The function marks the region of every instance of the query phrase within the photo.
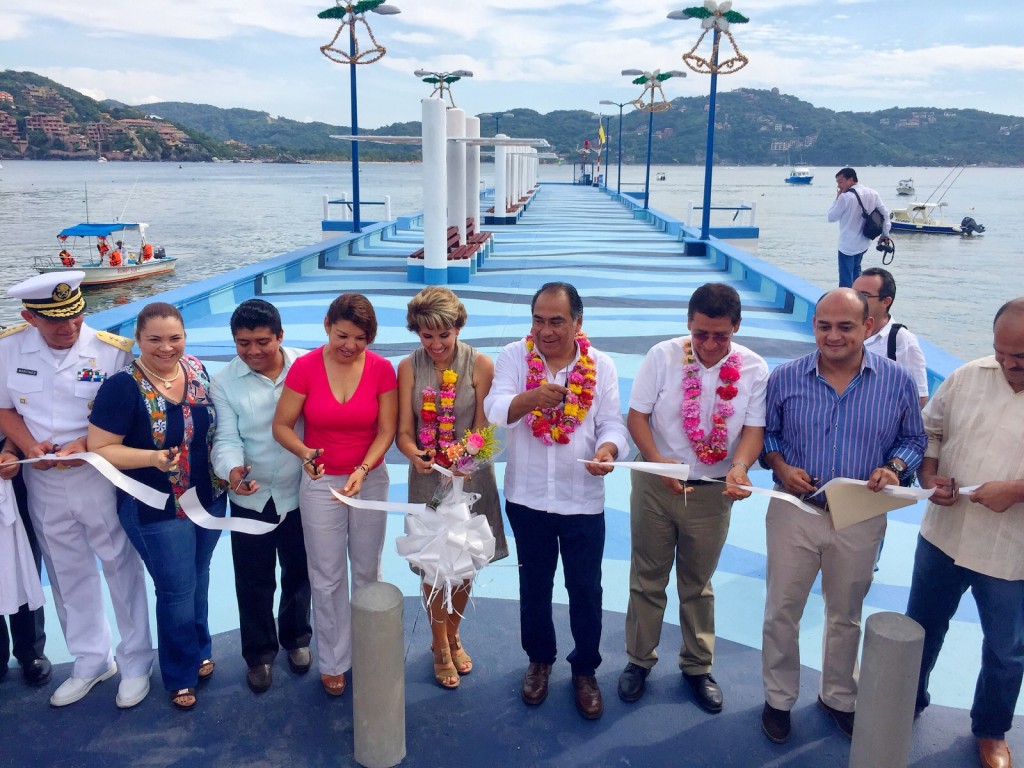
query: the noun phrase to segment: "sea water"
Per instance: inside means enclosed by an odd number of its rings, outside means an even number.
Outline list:
[[[61,246],[55,235],[63,228],[84,221],[140,221],[150,223],[149,240],[179,259],[174,273],[89,292],[91,309],[101,309],[140,298],[284,253],[319,239],[323,197],[351,196],[350,164],[106,163],[8,160],[0,171],[0,325],[17,321],[18,303],[6,298],[6,287],[32,274],[33,255],[56,255]],[[1024,239],[1024,218],[1013,202],[1024,178],[1024,169],[967,168],[944,196],[946,221],[957,222],[967,214],[988,228],[983,236],[974,238],[897,234],[895,259],[889,267],[898,281],[893,316],[929,341],[966,360],[990,353],[992,315],[1005,300],[1024,294],[1018,244]],[[784,184],[785,167],[726,167],[714,168],[712,206],[754,205],[761,234],[758,256],[824,290],[837,284],[836,245],[839,226],[827,222],[825,214],[834,199],[836,167],[812,169],[816,177],[810,186]],[[389,194],[394,215],[422,209],[421,165],[361,163],[361,199],[380,203]],[[704,168],[693,166],[657,166],[652,169],[650,206],[685,221],[691,204],[702,205]],[[858,168],[861,182],[877,190],[891,209],[910,200],[894,194],[898,180],[912,176],[922,202],[948,177],[948,168]],[[622,191],[642,190],[644,166],[623,166]],[[540,181],[573,181],[574,166],[541,166]],[[864,267],[881,265],[881,255],[871,248],[865,256]],[[381,206],[363,208],[364,221],[380,216]],[[483,165],[482,176],[489,187],[493,182],[493,165]],[[614,157],[607,180],[614,190],[618,181]]]

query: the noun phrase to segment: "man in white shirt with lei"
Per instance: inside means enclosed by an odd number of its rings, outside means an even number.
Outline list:
[[[666,587],[675,562],[682,642],[677,663],[698,705],[712,714],[722,711],[723,694],[711,672],[715,639],[713,575],[726,539],[733,501],[751,495],[737,485],[749,485],[748,470],[761,452],[765,421],[765,395],[769,369],[763,358],[731,340],[741,323],[741,298],[731,286],[714,283],[700,286],[689,299],[686,324],[691,334],[661,342],[650,350],[634,379],[627,424],[642,461],[688,464],[691,478],[685,485],[676,479],[632,471],[630,595],[625,626],[628,663],[619,680],[619,698],[631,703],[644,695],[646,677],[658,659],[657,653],[666,605]],[[702,480],[706,476],[727,484]]]
[[[582,463],[578,459],[611,462],[627,450],[627,433],[621,417],[616,367],[609,357],[593,348],[581,330],[583,306],[577,290],[569,283],[548,283],[541,287],[531,300],[532,330],[528,338],[508,344],[497,357],[493,384],[484,404],[488,421],[507,428],[507,466],[504,478],[506,512],[515,537],[520,569],[521,642],[530,662],[523,682],[522,697],[527,705],[539,705],[547,698],[550,670],[556,658],[556,641],[552,613],[552,590],[560,551],[569,601],[570,624],[575,646],[567,658],[572,668],[575,705],[585,719],[597,719],[604,709],[595,674],[601,659],[599,651],[602,614],[601,567],[605,537],[603,476],[612,468]]]

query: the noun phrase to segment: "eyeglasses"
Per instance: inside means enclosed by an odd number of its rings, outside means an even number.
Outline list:
[[[695,331],[691,332],[692,339],[698,343],[706,343],[709,339],[713,339],[716,344],[727,344],[731,339],[733,333],[710,333],[702,331]]]
[[[867,299],[876,298],[880,298],[880,294],[873,294],[863,291],[857,292],[863,297]]]

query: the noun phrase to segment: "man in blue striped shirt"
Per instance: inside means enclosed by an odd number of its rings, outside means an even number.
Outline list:
[[[813,322],[817,351],[779,366],[771,374],[767,388],[765,445],[762,460],[772,471],[777,485],[795,497],[810,494],[835,477],[865,480],[869,489],[876,492],[899,483],[899,472],[919,467],[926,444],[916,387],[906,368],[863,349],[873,325],[865,298],[847,287],[827,292],[817,303]],[[852,737],[857,686],[855,677],[863,600],[872,581],[874,562],[887,523],[884,514],[836,531],[824,499],[818,496],[804,500],[823,507],[821,516],[813,516],[784,501],[773,498],[766,514],[767,568],[762,653],[765,699],[761,725],[768,738],[781,744],[790,736],[790,712],[799,695],[799,624],[811,588],[820,570],[826,617],[819,706],[847,736]]]

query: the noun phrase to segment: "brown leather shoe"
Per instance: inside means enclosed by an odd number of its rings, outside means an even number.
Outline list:
[[[1012,757],[1006,739],[999,739],[977,738],[980,765],[984,768],[1012,768]]]
[[[601,693],[595,676],[574,675],[572,680],[575,691],[575,703],[578,710],[585,719],[592,720],[600,718],[603,713],[603,703]]]
[[[532,706],[541,704],[546,698],[548,694],[548,682],[551,669],[551,664],[537,663],[531,662],[524,677],[522,687],[522,698],[525,703]]]

